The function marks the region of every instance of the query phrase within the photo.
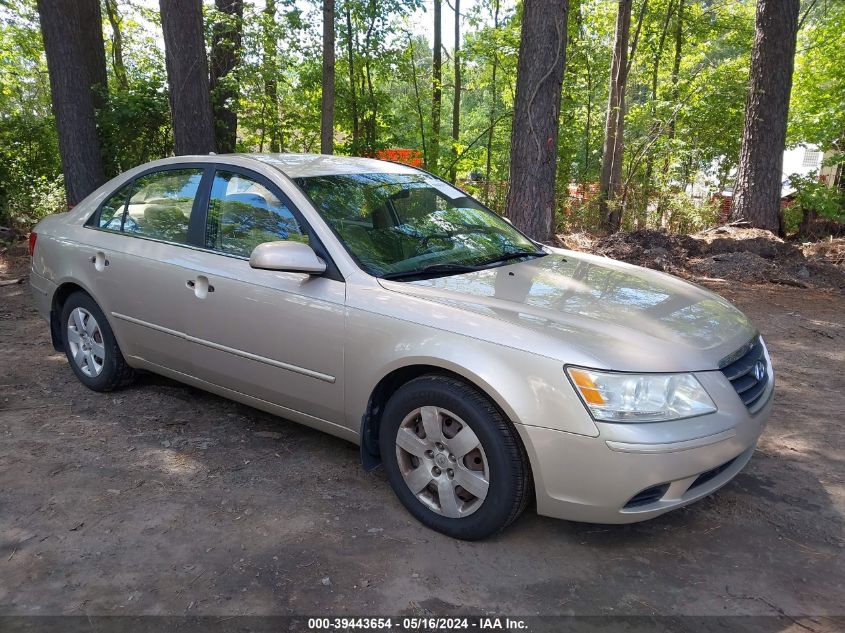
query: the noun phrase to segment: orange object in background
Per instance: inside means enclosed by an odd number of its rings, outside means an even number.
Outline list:
[[[401,163],[414,167],[421,167],[423,164],[423,156],[421,151],[415,149],[397,148],[388,148],[377,150],[375,156],[377,159]]]

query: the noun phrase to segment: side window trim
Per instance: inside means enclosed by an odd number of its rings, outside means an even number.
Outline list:
[[[204,249],[206,248],[205,240],[207,217],[214,177],[218,166],[214,163],[204,163],[203,174],[193,204],[188,228],[187,241],[189,245]]]
[[[132,191],[132,187],[135,181],[135,177],[126,181],[103,200],[85,222],[84,227],[116,233],[122,232],[123,228],[123,221]],[[108,229],[99,225],[102,217],[102,212],[107,203],[111,201],[115,195],[124,189],[126,191],[122,206],[122,210],[120,214],[121,220],[120,230]]]
[[[223,256],[247,259],[217,250],[206,248],[204,239],[208,218],[209,205],[215,173],[219,171],[223,171],[246,177],[265,187],[279,199],[289,210],[299,224],[303,234],[307,235],[311,246],[320,258],[326,262],[326,271],[322,276],[336,281],[345,282],[343,277],[324,245],[300,211],[282,189],[268,178],[261,174],[239,165],[220,163],[209,164],[210,175],[205,183],[206,173],[204,176],[200,191],[197,196],[197,200],[204,198],[203,206],[199,209],[195,209],[196,214],[202,231],[199,248]]]
[[[226,171],[246,176],[266,187],[289,209],[299,224],[304,234],[308,236],[310,244],[320,258],[326,262],[327,267],[323,277],[341,282],[345,280],[322,241],[296,206],[282,188],[265,176],[247,168],[232,164],[204,162],[181,162],[148,168],[122,183],[113,193],[126,186],[127,192],[123,205],[120,232],[99,227],[101,212],[110,196],[103,201],[92,214],[83,226],[90,229],[118,234],[137,239],[142,239],[210,252],[222,256],[241,258],[205,247],[205,235],[208,211],[215,171]],[[203,173],[193,202],[186,243],[177,243],[146,236],[123,232],[123,227],[129,204],[136,181],[152,173],[181,169],[201,169]],[[295,187],[301,190],[292,179],[287,179]]]
[[[124,225],[126,217],[128,210],[129,201],[131,198],[135,183],[137,179],[133,179],[126,188],[126,193],[125,198],[123,204],[123,208],[122,212],[120,216],[120,225],[119,232],[124,234]],[[99,217],[97,223],[99,227]],[[100,214],[102,210],[102,206],[100,210]]]

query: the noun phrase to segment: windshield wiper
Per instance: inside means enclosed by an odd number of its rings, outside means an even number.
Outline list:
[[[483,267],[459,264],[432,264],[419,269],[404,271],[389,272],[380,276],[380,278],[385,279],[394,280],[413,277],[423,277],[428,275],[449,274],[455,274],[473,272],[483,269]]]
[[[516,252],[509,252],[487,261],[481,265],[487,267],[491,264],[509,261],[514,259],[518,259],[526,257],[541,257],[547,255],[547,253],[543,251],[518,251]]]
[[[542,251],[519,251],[507,253],[477,265],[453,264],[455,263],[435,264],[429,265],[419,269],[404,271],[389,272],[380,276],[379,278],[393,280],[416,277],[423,277],[428,275],[451,274],[456,274],[480,271],[489,268],[491,265],[517,259],[528,257],[540,257],[548,254]]]

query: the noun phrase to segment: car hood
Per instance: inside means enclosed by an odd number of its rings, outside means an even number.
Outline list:
[[[550,345],[542,352],[568,362],[591,362],[593,366],[626,371],[693,371],[717,369],[719,362],[751,339],[757,331],[744,315],[723,298],[703,288],[666,274],[602,257],[549,248],[549,256],[471,273],[409,282],[380,281],[385,288],[470,311],[531,330],[542,337]],[[496,340],[494,332],[480,337]]]

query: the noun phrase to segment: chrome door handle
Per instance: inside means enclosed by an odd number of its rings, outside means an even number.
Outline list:
[[[90,263],[94,264],[95,269],[100,272],[106,267],[109,266],[109,260],[106,258],[104,253],[100,251],[96,253],[97,254],[89,258]]]
[[[188,288],[193,290],[197,298],[203,299],[207,297],[208,294],[214,292],[214,286],[210,284],[208,278],[203,275],[199,275],[196,279],[187,280],[186,284]]]

